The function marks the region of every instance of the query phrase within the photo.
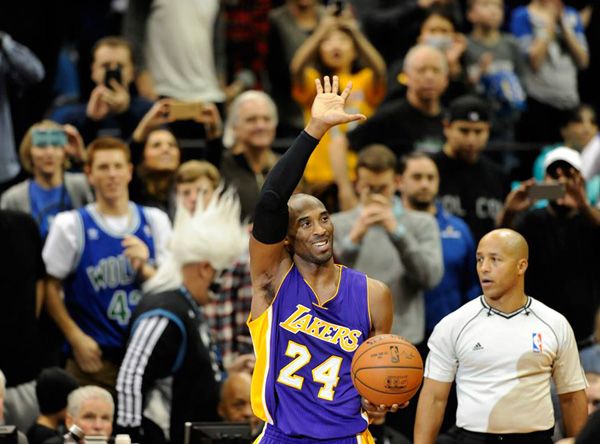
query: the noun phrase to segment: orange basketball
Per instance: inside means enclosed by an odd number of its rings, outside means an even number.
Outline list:
[[[351,374],[354,386],[361,395],[373,404],[390,406],[394,404],[402,404],[411,399],[420,387],[423,377],[423,362],[419,352],[411,343],[395,335],[387,334],[373,337],[362,343],[355,353],[351,365]]]

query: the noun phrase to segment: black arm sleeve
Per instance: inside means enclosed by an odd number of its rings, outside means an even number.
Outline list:
[[[264,244],[274,244],[282,241],[287,234],[288,222],[288,209],[287,204],[289,199],[301,178],[309,158],[319,142],[303,130],[290,147],[273,168],[267,177],[263,187],[255,210],[253,230],[253,237]]]

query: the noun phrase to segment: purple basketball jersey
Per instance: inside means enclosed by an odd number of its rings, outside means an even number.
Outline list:
[[[252,403],[256,414],[288,436],[300,436],[318,439],[327,439],[351,436],[363,432],[368,426],[367,413],[361,413],[361,398],[352,383],[350,373],[351,360],[357,347],[369,337],[371,326],[368,302],[367,279],[366,275],[342,266],[336,295],[323,305],[296,267],[292,266],[282,283],[272,304],[264,314],[249,323],[257,358],[257,365],[253,376],[252,393]]]

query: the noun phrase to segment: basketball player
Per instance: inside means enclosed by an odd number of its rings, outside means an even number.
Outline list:
[[[484,294],[466,304],[440,321],[428,341],[430,352],[426,361],[424,385],[419,398],[414,437],[414,444],[434,444],[442,420],[452,382],[456,378],[458,401],[456,420],[458,428],[457,444],[470,444],[494,442],[526,444],[552,444],[554,418],[550,390],[550,378],[555,382],[567,436],[575,436],[585,423],[587,414],[585,389],[586,383],[580,364],[578,352],[573,331],[564,316],[524,293],[524,277],[528,264],[528,246],[524,238],[514,230],[500,229],[486,234],[479,243],[476,254],[478,275]]]
[[[119,139],[105,137],[96,139],[88,148],[88,157],[85,169],[89,181],[95,191],[96,202],[76,210],[59,213],[52,225],[42,254],[48,274],[47,293],[47,310],[63,333],[70,347],[66,367],[76,378],[81,385],[98,385],[113,392],[120,363],[124,355],[127,330],[132,311],[141,298],[140,284],[155,273],[155,267],[166,256],[166,244],[172,230],[167,215],[158,209],[141,207],[129,201],[128,187],[132,172],[129,148]],[[62,295],[63,287],[65,296],[63,301]]]
[[[335,75],[332,82],[325,76],[323,85],[316,79],[317,95],[312,106],[310,122],[268,175],[257,204],[250,246],[250,258],[253,294],[249,325],[257,359],[252,382],[252,405],[255,414],[267,423],[257,443],[328,441],[332,443],[371,442],[367,412],[361,412],[361,397],[352,385],[350,374],[351,359],[357,347],[371,335],[389,333],[392,321],[392,306],[390,290],[383,284],[353,270],[334,264],[332,254],[333,226],[324,205],[316,198],[302,193],[291,196],[302,175],[309,157],[325,133],[333,126],[366,118],[362,115],[345,113],[343,107],[351,89],[351,83],[338,95],[338,79]],[[363,402],[364,407],[376,413],[375,406]]]

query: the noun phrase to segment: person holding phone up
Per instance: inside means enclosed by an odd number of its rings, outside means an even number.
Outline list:
[[[206,149],[187,150],[190,158],[207,160],[218,168],[223,150],[221,139],[223,132],[223,124],[216,104],[195,102],[186,103],[167,98],[158,100],[142,119],[133,133],[131,142],[132,162],[137,167],[130,185],[130,195],[132,200],[143,205],[157,207],[166,212],[173,221],[175,215],[176,199],[176,172],[182,160],[182,155],[177,138],[169,124],[178,120],[187,120],[204,127],[206,138]]]
[[[544,161],[545,178],[541,184],[532,179],[525,181],[506,197],[504,209],[499,215],[498,222],[500,226],[513,228],[524,236],[530,246],[530,264],[526,286],[526,292],[564,315],[572,326],[578,341],[591,335],[594,327],[594,314],[600,303],[600,278],[597,272],[597,265],[600,260],[600,211],[591,206],[585,192],[585,182],[581,173],[581,154],[574,150],[566,147],[559,147],[548,153]],[[549,198],[549,204],[543,208],[531,209],[536,198]]]
[[[70,172],[70,168],[85,161],[85,149],[81,137],[76,128],[70,125],[60,125],[48,119],[36,123],[29,128],[20,145],[19,154],[22,166],[32,177],[14,185],[3,193],[0,198],[0,208],[4,209],[24,212],[31,215],[38,225],[42,239],[46,238],[52,221],[59,212],[75,209],[93,201],[93,194],[84,174],[79,172]]]
[[[95,85],[91,93],[87,103],[71,104],[61,106],[52,111],[50,119],[62,124],[71,124],[79,130],[86,144],[100,136],[109,136],[127,139],[131,136],[138,123],[152,106],[152,102],[132,94],[130,87],[134,78],[134,67],[131,47],[127,41],[119,37],[110,36],[99,40],[93,50],[93,61],[91,67],[91,78]]]

